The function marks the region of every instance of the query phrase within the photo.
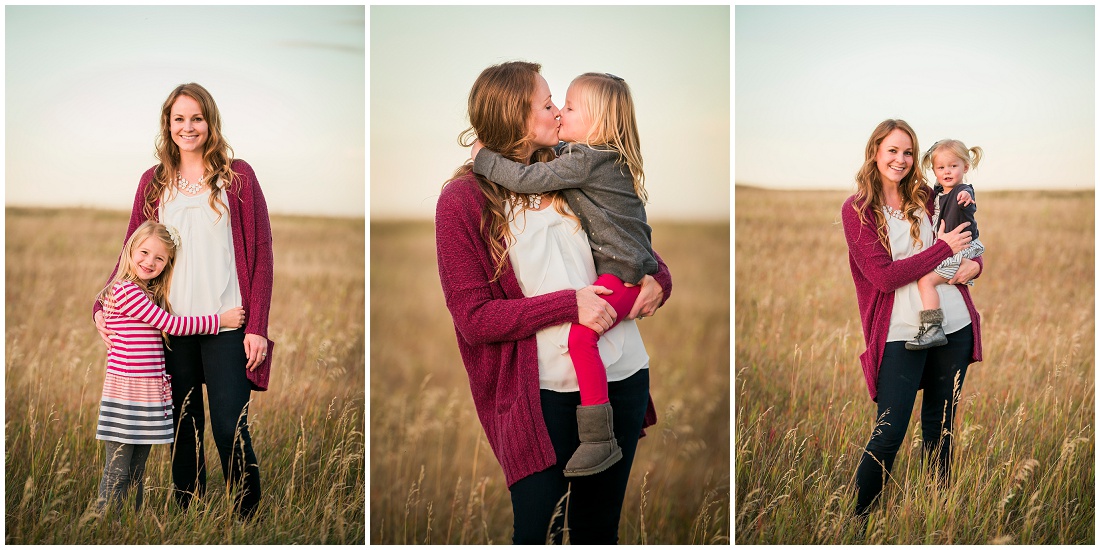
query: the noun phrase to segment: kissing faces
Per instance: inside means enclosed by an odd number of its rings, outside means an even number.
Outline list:
[[[542,76],[536,74],[536,88],[531,98],[532,112],[527,123],[528,129],[532,142],[537,148],[550,147],[556,146],[559,141],[559,123],[558,118],[561,113],[552,101],[551,94],[548,84]]]

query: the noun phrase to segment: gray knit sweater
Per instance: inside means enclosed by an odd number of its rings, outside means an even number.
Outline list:
[[[549,162],[526,165],[508,159],[488,149],[481,149],[475,159],[473,171],[516,193],[538,193],[560,190],[571,208],[577,215],[589,238],[597,274],[611,273],[626,283],[638,284],[645,274],[655,274],[659,266],[654,258],[644,205],[634,190],[633,179],[626,166],[618,162],[619,155],[617,151],[596,149],[578,144],[559,148],[559,157]]]

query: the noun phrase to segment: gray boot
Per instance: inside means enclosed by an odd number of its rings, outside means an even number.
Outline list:
[[[622,458],[622,452],[614,436],[612,406],[608,403],[598,405],[577,407],[578,434],[581,443],[565,467],[564,472],[565,477],[574,477],[590,475],[604,471]]]
[[[909,350],[921,350],[944,345],[948,343],[947,339],[942,328],[943,316],[943,309],[935,309],[933,310],[924,310],[920,311],[920,318],[922,325],[919,330],[918,335],[912,340],[906,342],[905,347]]]

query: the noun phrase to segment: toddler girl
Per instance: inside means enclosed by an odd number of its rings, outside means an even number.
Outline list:
[[[171,315],[167,300],[179,237],[176,229],[148,220],[136,229],[123,248],[117,273],[98,296],[104,307],[106,325],[113,333],[107,359],[106,373],[95,438],[106,442],[106,464],[98,491],[97,510],[102,512],[110,502],[119,508],[131,487],[135,489],[136,508],[141,509],[144,469],[152,444],[173,443],[172,395],[169,376],[165,373],[164,348],[168,335],[214,334],[222,327],[237,328],[243,324],[245,313],[239,306],[218,315],[180,317]]]
[[[615,324],[628,316],[639,293],[641,279],[656,272],[658,266],[651,249],[650,228],[646,223],[644,179],[634,107],[629,88],[622,78],[606,73],[585,73],[570,83],[560,118],[559,138],[568,144],[559,145],[559,157],[546,163],[523,164],[512,161],[475,143],[473,152],[475,172],[513,192],[532,195],[529,203],[538,210],[541,192],[560,190],[587,233],[598,278],[593,284],[612,290],[612,294],[603,296],[617,313]],[[576,322],[570,328],[568,346],[578,382],[581,400],[577,415],[580,446],[563,469],[567,477],[589,475],[604,471],[623,456],[614,435],[611,405],[608,398],[607,374],[597,346],[600,334]]]
[[[945,231],[950,231],[965,221],[971,223],[966,229],[971,232],[972,240],[968,248],[945,260],[931,272],[919,279],[917,283],[923,309],[920,313],[921,326],[916,337],[905,344],[907,350],[921,350],[946,344],[948,341],[942,329],[943,315],[936,286],[947,283],[956,273],[963,258],[972,259],[983,254],[985,248],[979,240],[978,226],[974,217],[976,206],[972,200],[974,193],[973,188],[965,182],[965,175],[971,167],[976,167],[983,154],[982,148],[976,146],[969,149],[959,140],[949,139],[936,142],[922,158],[921,168],[925,170],[932,169],[936,175],[937,181],[934,191],[936,195],[932,224],[934,232],[939,229],[940,219],[946,223]]]

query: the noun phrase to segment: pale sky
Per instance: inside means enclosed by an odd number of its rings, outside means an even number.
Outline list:
[[[985,159],[968,177],[977,189],[1094,189],[1095,105],[1094,6],[928,6],[906,7],[858,6],[739,6],[735,8],[735,148],[736,182],[775,188],[817,188],[854,189],[854,175],[863,161],[865,144],[876,124],[887,118],[903,118],[915,129],[922,152],[939,139],[954,138],[985,150]]]
[[[728,220],[730,216],[730,7],[724,6],[659,7],[655,6],[538,6],[534,7],[374,6],[370,8],[370,218],[432,218],[441,186],[469,156],[469,150],[458,145],[457,136],[467,127],[466,104],[471,85],[483,68],[506,61],[519,60],[538,62],[560,109],[570,80],[587,71],[609,72],[624,78],[631,88],[636,107],[649,202],[646,209],[650,219]]]
[[[177,84],[195,81],[211,91],[223,119],[223,133],[238,156],[254,168],[272,213],[363,217],[365,213],[365,8],[361,6],[171,6],[6,6],[5,11],[6,90],[5,159],[6,205],[85,206],[129,211],[140,175],[157,161],[153,157],[161,105]]]

